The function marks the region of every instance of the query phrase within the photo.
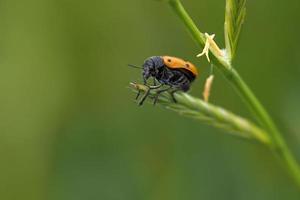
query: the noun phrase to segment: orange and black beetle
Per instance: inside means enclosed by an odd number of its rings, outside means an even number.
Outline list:
[[[144,84],[147,85],[147,80],[151,77],[153,77],[153,86],[149,86],[149,90],[148,91],[139,102],[141,106],[149,94],[150,89],[157,89],[163,86],[167,86],[167,88],[157,90],[156,95],[154,98],[154,105],[157,100],[159,95],[163,92],[168,91],[171,95],[175,103],[174,92],[179,91],[187,92],[189,89],[191,84],[195,79],[198,75],[198,72],[196,68],[192,63],[188,62],[176,57],[166,56],[154,56],[148,58],[144,61],[143,68],[142,77],[143,75]],[[160,84],[158,86],[156,83],[157,80]],[[135,97],[138,98],[139,94]]]

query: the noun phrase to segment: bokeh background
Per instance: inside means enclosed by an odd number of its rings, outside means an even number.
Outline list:
[[[0,198],[7,200],[81,200],[85,199],[118,200],[171,200],[204,199],[252,200],[299,199],[300,193],[286,172],[270,152],[258,144],[238,139],[201,123],[178,115],[159,106],[153,107],[150,103],[138,108],[128,85],[129,81],[141,81],[140,71],[126,67],[128,63],[140,65],[145,58],[154,55],[173,55],[187,59],[197,65],[202,74],[193,86],[191,93],[196,96],[201,96],[204,81],[209,73],[209,65],[204,58],[199,59],[194,56],[200,52],[180,21],[165,3],[152,0],[128,0],[124,1],[102,0],[98,1],[60,0],[0,0],[0,170]],[[247,5],[247,16],[240,42],[235,66],[270,112],[300,161],[300,106],[300,51],[299,0],[248,0]],[[184,4],[196,23],[203,32],[215,33],[217,42],[223,45],[224,0],[210,0],[192,1],[184,0]],[[217,71],[211,101],[245,117],[251,117],[242,102]]]

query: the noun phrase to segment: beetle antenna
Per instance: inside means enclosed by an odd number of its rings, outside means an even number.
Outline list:
[[[144,69],[142,67],[130,64],[127,65],[130,67],[131,67],[139,69]]]

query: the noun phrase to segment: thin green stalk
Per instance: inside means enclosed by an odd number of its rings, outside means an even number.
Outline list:
[[[280,132],[279,132],[271,118],[262,105],[250,89],[237,72],[232,66],[229,62],[224,61],[224,58],[216,56],[213,52],[213,57],[212,61],[225,76],[228,81],[238,92],[242,98],[246,103],[261,125],[271,136],[273,145],[269,146],[281,159],[284,163],[287,169],[294,179],[300,188],[300,169],[298,164],[295,158],[289,149]],[[187,28],[198,45],[203,48],[206,39],[201,32],[200,32],[195,24],[184,8],[179,0],[170,0],[169,3],[173,10],[179,17],[183,22]]]
[[[258,120],[262,127],[269,133],[272,138],[273,142],[273,146],[270,146],[273,151],[287,164],[287,168],[289,172],[294,178],[300,188],[300,169],[298,164],[295,158],[290,150],[281,134],[278,130],[273,121],[265,109],[247,85],[240,76],[236,70],[232,69],[229,73],[225,75],[227,79],[231,84],[239,93],[242,97]]]

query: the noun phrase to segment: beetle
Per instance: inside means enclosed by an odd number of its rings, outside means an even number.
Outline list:
[[[163,86],[167,87],[156,91],[156,95],[154,96],[154,100],[153,104],[155,105],[157,101],[160,94],[167,91],[171,94],[173,101],[176,102],[174,95],[175,92],[180,91],[187,92],[190,88],[191,83],[197,78],[198,74],[197,68],[191,63],[180,58],[169,56],[154,56],[147,58],[144,62],[142,69],[142,74],[143,80],[145,85],[149,87],[149,89],[142,98],[139,103],[139,105],[142,105],[144,101],[150,93],[150,89],[157,89]],[[151,76],[153,79],[153,86],[148,86],[147,81]],[[140,92],[138,92],[136,99],[138,99]],[[159,84],[156,83],[159,82]]]

